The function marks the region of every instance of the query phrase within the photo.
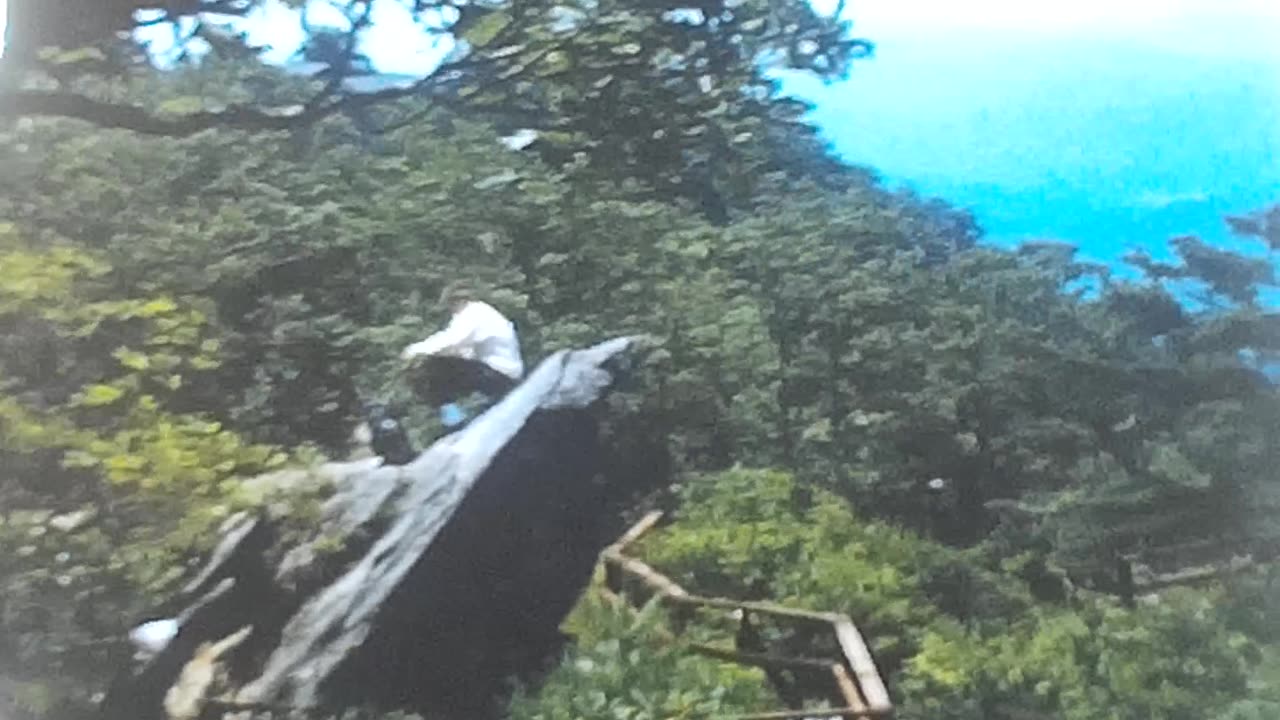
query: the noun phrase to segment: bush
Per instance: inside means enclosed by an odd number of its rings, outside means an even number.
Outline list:
[[[518,691],[510,706],[510,720],[577,720],[585,718],[628,720],[717,717],[776,709],[780,702],[767,690],[762,673],[731,664],[713,661],[689,654],[671,643],[666,616],[656,604],[651,604],[638,614],[593,595],[586,597],[572,619],[578,638],[559,667],[553,671],[535,694]]]
[[[235,510],[255,501],[242,493],[236,478],[277,467],[286,457],[271,447],[249,444],[193,409],[187,389],[217,365],[217,343],[208,336],[203,313],[179,299],[162,296],[114,300],[99,281],[110,269],[87,253],[60,247],[34,250],[0,228],[0,465],[6,472],[0,479],[0,577],[6,582],[0,595],[0,655],[25,677],[77,678],[89,687],[128,650],[121,641],[131,618],[182,578],[189,559],[212,543],[216,525]],[[84,694],[93,688],[65,682],[56,691]]]

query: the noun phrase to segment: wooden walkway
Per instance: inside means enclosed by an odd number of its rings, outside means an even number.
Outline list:
[[[731,720],[783,720],[809,718],[883,718],[892,716],[893,707],[880,674],[861,635],[848,616],[838,613],[817,612],[785,607],[770,603],[743,601],[690,594],[673,581],[642,561],[627,554],[627,549],[656,526],[663,516],[662,511],[652,511],[633,526],[616,542],[604,550],[601,558],[605,568],[605,593],[616,601],[624,602],[630,597],[622,592],[625,585],[638,583],[647,594],[680,613],[700,608],[731,613],[742,626],[752,616],[768,617],[778,624],[816,628],[829,634],[838,650],[836,657],[802,658],[773,654],[762,648],[744,648],[736,640],[733,648],[681,641],[673,636],[669,638],[692,652],[723,660],[764,669],[781,697],[788,694],[778,684],[776,672],[782,670],[825,679],[826,689],[822,694],[831,707],[805,709],[798,707],[758,714],[735,716]]]

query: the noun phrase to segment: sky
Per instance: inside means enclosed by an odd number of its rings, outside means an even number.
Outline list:
[[[842,158],[878,170],[892,186],[904,185],[973,210],[991,241],[1002,244],[1049,238],[1075,242],[1086,257],[1113,263],[1130,249],[1143,248],[1160,257],[1168,237],[1192,233],[1235,249],[1252,250],[1227,234],[1221,215],[1251,210],[1280,199],[1280,0],[849,0],[844,6],[857,34],[877,43],[875,57],[857,64],[848,79],[826,84],[805,76],[784,76],[783,90],[813,102],[811,117]],[[384,72],[417,74],[430,70],[449,46],[425,35],[399,3],[382,2],[362,48]],[[252,42],[270,45],[268,59],[287,60],[303,38],[296,16],[274,5],[246,23]],[[831,12],[836,0],[813,0],[820,11]],[[153,33],[156,50],[163,50],[167,38]]]

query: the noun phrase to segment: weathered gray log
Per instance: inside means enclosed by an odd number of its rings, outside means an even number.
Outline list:
[[[107,717],[142,720],[163,717],[162,698],[199,646],[253,625],[251,636],[227,657],[231,689],[223,699],[237,705],[308,708],[372,704],[472,717],[484,716],[507,676],[532,670],[560,648],[558,626],[591,575],[597,555],[618,528],[618,502],[634,489],[634,469],[646,463],[661,475],[660,457],[625,457],[600,438],[600,420],[619,421],[600,407],[612,387],[635,359],[636,343],[622,338],[585,350],[559,353],[547,359],[503,400],[460,431],[439,441],[406,467],[379,467],[376,459],[273,474],[250,482],[302,492],[332,486],[315,529],[300,533],[287,508],[231,521],[205,569],[186,587],[182,629],[172,643],[144,667],[120,678],[102,705]],[[631,437],[622,454],[656,451]]]

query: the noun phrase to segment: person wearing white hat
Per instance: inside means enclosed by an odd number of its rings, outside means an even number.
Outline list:
[[[140,655],[148,657],[156,655],[163,651],[178,633],[181,625],[180,620],[175,618],[164,618],[143,623],[130,631],[128,637],[138,651]]]
[[[442,293],[441,300],[453,313],[447,327],[425,339],[407,346],[402,353],[402,359],[426,358],[424,393],[430,401],[441,403],[441,418],[446,427],[456,427],[467,418],[457,403],[459,399],[477,392],[492,400],[497,400],[518,384],[525,371],[518,338],[514,324],[493,306],[480,300],[475,292],[463,284],[453,284]]]

